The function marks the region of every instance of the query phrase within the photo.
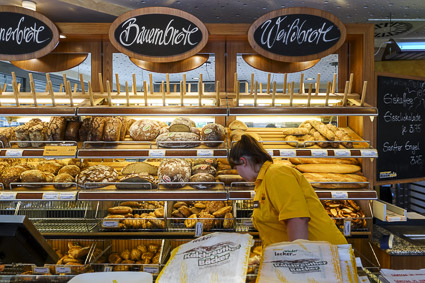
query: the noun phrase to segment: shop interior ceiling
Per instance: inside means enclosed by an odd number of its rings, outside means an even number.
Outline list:
[[[273,0],[168,0],[87,0],[33,0],[37,5],[37,11],[43,14],[55,22],[113,22],[116,17],[130,10],[146,7],[162,6],[180,9],[196,16],[204,23],[252,23],[259,17],[264,14],[277,9],[302,6],[323,9],[335,15],[345,23],[375,23],[375,42],[376,60],[381,60],[383,52],[387,43],[390,39],[401,40],[425,40],[425,0],[294,0],[290,1],[286,0],[277,1]],[[131,74],[142,75],[140,82],[148,79],[147,72],[142,71],[128,60],[127,56],[115,53],[114,72],[120,74],[120,81],[132,81]],[[333,55],[321,60],[316,66],[309,70],[303,71],[305,77],[314,82],[317,74],[321,72],[321,81],[325,82],[330,80],[337,67],[337,57]],[[255,79],[263,83],[267,81],[267,74],[257,71],[246,64],[242,59],[238,60],[238,80],[250,82],[251,73],[255,73]],[[214,72],[214,58],[210,58],[207,63],[196,70],[187,73],[187,79],[197,81],[198,74],[202,72],[204,81],[215,81]],[[90,73],[89,59],[72,71],[82,73],[88,78]],[[21,6],[22,0],[0,0],[0,5],[8,5]],[[159,82],[165,78],[157,74],[153,74],[154,81]],[[170,75],[170,80],[181,81],[181,75]],[[278,82],[282,80],[276,73],[271,79]],[[299,74],[293,76],[290,80],[297,80]],[[419,55],[415,59],[422,59]]]

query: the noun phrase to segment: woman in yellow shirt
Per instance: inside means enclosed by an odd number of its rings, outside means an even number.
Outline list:
[[[312,187],[302,174],[293,168],[280,164],[273,164],[272,158],[255,139],[248,135],[242,135],[241,140],[234,144],[229,155],[229,162],[246,181],[255,182],[255,190],[253,218],[254,225],[259,232],[264,245],[285,241],[292,241],[298,239],[304,239],[314,241],[326,241],[332,244],[346,244],[347,242],[345,238],[328,215]]]

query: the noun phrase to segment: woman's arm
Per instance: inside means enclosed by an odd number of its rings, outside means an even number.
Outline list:
[[[293,218],[286,220],[288,238],[290,242],[298,239],[303,239],[308,240],[308,223],[310,219],[307,217],[302,217],[300,218]]]

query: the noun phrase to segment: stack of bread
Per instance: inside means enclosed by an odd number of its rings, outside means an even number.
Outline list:
[[[103,219],[108,220],[118,220],[118,227],[109,227],[103,226],[103,228],[110,229],[165,229],[164,212],[164,202],[152,202],[148,204],[149,209],[143,208],[141,207],[147,207],[140,202],[134,201],[127,201],[123,202],[118,206],[108,208],[108,215]]]
[[[328,214],[333,220],[340,229],[344,229],[344,222],[346,219],[351,220],[351,229],[367,228],[367,223],[365,218],[365,214],[360,207],[355,201],[351,200],[325,200],[321,201],[324,207]]]
[[[214,187],[217,185],[215,184],[216,180],[215,178],[217,171],[217,159],[206,159],[200,158],[202,159],[197,159],[193,160],[192,165],[190,181],[192,183],[189,185],[197,189],[209,189]]]
[[[325,124],[319,121],[315,120],[307,120],[302,123],[298,128],[284,128],[282,132],[284,136],[284,140],[286,141],[288,145],[296,147],[301,143],[301,145],[307,147],[317,145],[322,148],[332,147],[333,148],[338,148],[342,146],[344,148],[353,148],[353,142],[354,138],[343,128],[339,128],[331,124]]]
[[[133,265],[150,264],[158,264],[160,259],[161,253],[161,248],[160,244],[156,243],[149,243],[147,244],[142,244],[138,245],[134,248],[129,249],[125,249],[121,251],[112,252],[108,257],[108,262],[115,265],[112,271],[129,271]]]
[[[312,185],[314,188],[323,189],[356,189],[368,187],[367,179],[362,175],[360,166],[357,159],[351,158],[290,158],[291,163],[295,164],[296,169],[298,169]]]
[[[124,184],[116,184],[116,189],[157,189],[158,181],[156,177],[158,172],[158,167],[147,162],[135,162],[127,165],[122,168],[121,172],[122,176],[119,181],[119,182]],[[136,183],[134,184],[127,184],[129,183]]]
[[[238,120],[233,120],[228,126],[228,127],[230,131],[230,138],[231,142],[236,142],[240,140],[242,135],[246,134],[251,136],[258,141],[262,140],[260,136],[257,133],[253,132],[247,132],[248,128],[246,124],[242,121]]]
[[[157,145],[161,147],[172,148],[187,148],[196,147],[200,145],[200,131],[196,127],[195,122],[190,119],[186,117],[179,117],[174,119],[169,127],[165,127],[162,132],[158,135],[156,139]]]
[[[203,230],[208,231],[212,229],[229,229],[233,228],[234,218],[233,220],[232,208],[231,204],[224,201],[180,201],[174,203],[171,215],[175,219],[174,222],[177,223],[184,221],[185,228],[194,228],[197,222],[201,222],[203,225]]]
[[[236,169],[232,169],[227,159],[219,159],[218,162],[217,175],[217,179],[227,185],[231,185],[231,183],[238,182],[245,182],[245,181],[238,173]]]

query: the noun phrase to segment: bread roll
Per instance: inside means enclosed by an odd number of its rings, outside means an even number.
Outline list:
[[[304,173],[341,173],[345,174],[350,173],[355,173],[360,171],[361,170],[360,166],[349,164],[301,164],[296,166],[297,167],[295,168]]]
[[[128,213],[132,213],[133,211],[134,210],[130,207],[126,206],[118,206],[114,207],[108,208],[108,212],[111,214],[115,214],[124,215]]]

